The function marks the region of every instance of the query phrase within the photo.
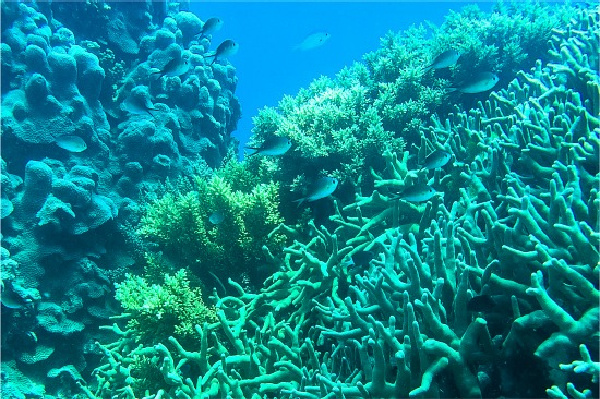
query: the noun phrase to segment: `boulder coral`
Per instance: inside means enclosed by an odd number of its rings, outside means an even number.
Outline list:
[[[2,158],[1,204],[3,267],[2,391],[15,397],[76,397],[78,389],[75,380],[88,375],[102,353],[92,340],[111,332],[97,332],[97,327],[118,311],[106,279],[118,282],[141,256],[134,232],[147,199],[159,194],[168,181],[205,173],[220,164],[232,146],[230,136],[241,114],[235,91],[237,79],[233,65],[208,66],[203,57],[211,44],[209,38],[197,41],[190,32],[203,24],[202,20],[163,2],[121,3],[2,2],[1,80],[2,100],[1,132]],[[120,109],[132,93],[141,93],[156,110],[145,119]],[[179,76],[153,76],[150,69],[162,66],[174,56],[190,59],[190,68]]]

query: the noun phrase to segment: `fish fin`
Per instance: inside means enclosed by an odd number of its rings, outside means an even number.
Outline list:
[[[433,68],[433,64],[430,65],[423,68],[423,73],[427,73],[428,72]]]
[[[419,173],[425,169],[428,169],[424,166],[420,168],[418,172]]]
[[[301,198],[297,200],[293,200],[292,202],[297,202],[297,207],[299,208],[301,204],[305,201],[306,201],[306,198]]]
[[[214,57],[212,61],[209,65],[213,65],[217,58],[216,56],[216,52],[213,54],[206,55],[205,53],[204,58],[207,59],[205,58],[210,58]]]

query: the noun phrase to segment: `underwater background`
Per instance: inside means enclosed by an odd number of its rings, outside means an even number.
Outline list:
[[[433,3],[335,3],[57,2],[1,1],[1,397],[20,398],[599,398],[600,91],[599,68],[600,10],[596,4],[563,2]]]

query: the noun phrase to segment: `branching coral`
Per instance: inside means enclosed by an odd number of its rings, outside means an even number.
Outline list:
[[[139,234],[156,242],[166,255],[186,266],[196,265],[192,267],[200,274],[207,271],[222,275],[237,272],[241,273],[251,271],[249,265],[263,259],[262,248],[264,244],[277,245],[283,243],[283,237],[279,235],[267,237],[269,232],[282,221],[278,208],[278,185],[272,182],[267,184],[255,184],[251,176],[233,162],[211,178],[196,178],[196,190],[183,194],[174,194],[168,193],[162,198],[150,204],[138,230]],[[217,221],[211,221],[211,215],[217,217]]]
[[[189,339],[194,333],[193,324],[200,322],[213,322],[217,320],[214,310],[204,305],[200,288],[191,287],[185,271],[181,270],[172,275],[165,275],[163,284],[155,284],[151,285],[142,277],[128,274],[125,281],[116,284],[116,297],[127,314],[129,319],[127,327],[135,332],[141,341],[148,344],[164,341],[167,337],[172,335]]]
[[[452,12],[441,27],[430,32],[422,27],[413,27],[400,34],[388,33],[381,41],[381,48],[364,56],[364,63],[355,63],[339,72],[334,79],[322,77],[312,82],[308,89],[303,89],[294,97],[285,95],[276,108],[264,108],[254,120],[254,141],[258,143],[273,135],[290,137],[297,149],[289,153],[279,165],[281,171],[277,175],[284,189],[295,186],[292,182],[298,175],[298,164],[305,180],[312,181],[322,170],[335,175],[344,184],[366,189],[372,188],[369,166],[380,174],[386,166],[378,156],[385,151],[401,152],[405,143],[419,142],[419,129],[427,123],[432,112],[444,116],[455,110],[449,104],[462,104],[469,108],[488,94],[458,97],[445,94],[451,79],[455,85],[467,81],[478,71],[493,71],[506,81],[518,70],[529,65],[548,51],[539,43],[547,43],[555,30],[574,16],[572,8],[529,4],[513,8],[498,5],[491,14],[474,7],[467,7],[461,12]],[[425,73],[424,68],[435,56],[449,49],[455,49],[462,54],[459,64],[451,69]],[[345,201],[350,200],[344,192],[337,192]]]
[[[369,171],[373,189],[361,187],[352,203],[335,202],[334,231],[309,222],[308,226],[278,225],[271,235],[284,234],[292,240],[281,255],[266,245],[264,254],[281,268],[255,293],[230,280],[237,295],[214,296],[219,322],[195,326],[202,347],[197,351],[171,338],[163,344],[121,352],[127,337],[105,350],[113,365],[102,372],[114,372],[117,360],[139,355],[155,358],[165,385],[158,396],[191,398],[204,396],[261,397],[273,395],[311,399],[342,397],[540,397],[546,394],[555,398],[598,396],[599,238],[598,122],[593,94],[598,93],[598,71],[581,52],[593,47],[600,24],[597,13],[581,9],[564,31],[554,31],[550,64],[540,61],[531,70],[519,72],[513,81],[468,112],[457,107],[447,116],[429,118],[409,151],[384,151],[380,168]],[[420,206],[391,198],[389,193],[417,183],[431,185],[439,193]],[[453,163],[434,172],[411,167],[410,151],[419,163],[436,148],[453,153]],[[265,111],[264,126],[277,132],[286,116]],[[193,378],[186,378],[177,355],[196,367]],[[111,392],[128,389],[127,372],[122,372]],[[353,256],[360,254],[370,256],[365,262]],[[228,342],[217,334],[221,328]]]

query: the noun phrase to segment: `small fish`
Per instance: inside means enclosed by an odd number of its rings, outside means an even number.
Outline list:
[[[186,73],[190,68],[188,60],[183,60],[179,58],[172,58],[162,69],[158,68],[152,68],[152,74],[156,76],[156,75],[172,77],[175,76],[180,76]]]
[[[209,58],[214,57],[213,61],[208,65],[213,65],[216,60],[224,57],[228,57],[237,53],[239,49],[239,45],[234,41],[229,39],[219,44],[214,54],[209,55],[205,55],[205,58]]]
[[[396,194],[397,195],[391,199],[401,199],[410,202],[425,202],[431,199],[435,195],[436,191],[431,187],[425,184],[417,184],[412,186],[411,186]]]
[[[220,19],[216,17],[214,17],[206,20],[202,27],[201,31],[195,35],[200,37],[200,39],[205,36],[212,33],[217,31],[220,30],[223,25],[224,22]]]
[[[309,35],[299,44],[294,47],[294,50],[298,50],[305,51],[321,46],[327,41],[331,38],[331,34],[324,32],[318,32]]]
[[[141,114],[143,115],[148,114],[154,118],[156,117],[151,111],[157,110],[150,99],[139,92],[133,93],[138,88],[136,87],[125,101],[121,105],[122,110],[132,114]]]
[[[210,223],[214,224],[212,225],[217,225],[223,222],[225,218],[225,217],[221,212],[217,211],[216,211],[210,215],[208,219]]]
[[[286,137],[278,137],[276,136],[268,138],[258,147],[245,147],[248,149],[256,151],[248,156],[258,154],[273,156],[277,156],[285,154],[291,147],[292,143],[290,139]]]
[[[457,51],[453,50],[447,50],[434,58],[432,62],[429,66],[425,67],[424,71],[426,72],[432,69],[440,69],[452,66],[456,64],[460,55]]]
[[[375,254],[371,251],[363,251],[365,250],[358,252],[351,256],[352,262],[357,266],[364,267],[368,267],[371,260],[374,259]]]
[[[497,76],[491,72],[479,72],[481,73],[474,74],[470,80],[464,84],[458,87],[448,89],[448,92],[458,91],[464,93],[472,94],[479,93],[491,90],[496,84],[499,80],[498,76]]]
[[[331,177],[321,177],[315,181],[309,189],[307,196],[292,202],[298,202],[298,206],[305,201],[310,202],[325,198],[332,194],[336,189],[339,183],[338,179]]]
[[[73,136],[68,135],[64,136],[57,137],[55,141],[58,146],[63,149],[72,152],[78,153],[86,150],[87,146],[85,141],[81,137],[77,136]]]
[[[435,150],[428,156],[426,158],[420,170],[427,169],[435,169],[440,168],[446,165],[450,160],[453,156],[449,152],[442,150]]]

